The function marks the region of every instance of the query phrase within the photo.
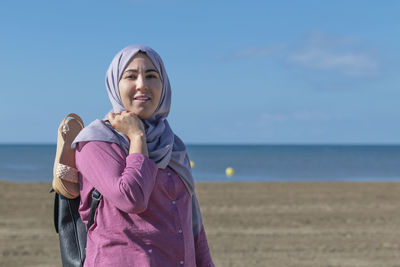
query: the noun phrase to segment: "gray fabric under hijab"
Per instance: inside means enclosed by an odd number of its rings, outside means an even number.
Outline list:
[[[201,230],[202,222],[199,206],[195,192],[195,185],[191,170],[190,163],[185,146],[179,137],[174,134],[166,119],[170,111],[171,99],[171,89],[168,77],[163,63],[159,55],[154,50],[149,47],[141,45],[132,45],[123,49],[115,56],[110,65],[106,75],[106,85],[108,92],[109,98],[113,107],[112,112],[118,112],[126,110],[122,103],[118,88],[118,84],[124,70],[133,57],[139,52],[144,52],[150,58],[160,75],[163,87],[159,105],[156,110],[150,118],[142,120],[144,124],[147,140],[147,145],[149,153],[149,158],[155,162],[159,168],[164,169],[168,166],[172,168],[179,176],[185,185],[189,193],[192,197],[192,208],[193,230],[195,235]],[[71,146],[74,148],[78,142],[87,141],[101,141],[117,143],[123,148],[127,155],[129,150],[129,140],[126,135],[116,130],[107,121],[97,119],[83,129],[75,139]]]

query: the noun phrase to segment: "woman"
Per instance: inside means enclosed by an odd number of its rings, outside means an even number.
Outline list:
[[[190,162],[184,144],[172,131],[166,119],[170,110],[171,90],[167,74],[160,56],[154,50],[145,46],[135,45],[124,48],[114,58],[107,72],[106,84],[113,111],[109,113],[104,121],[96,120],[82,130],[72,144],[76,149],[76,165],[79,171],[81,202],[79,211],[83,221],[87,225],[90,208],[92,189],[97,189],[103,196],[96,212],[93,225],[88,229],[85,266],[136,266],[140,267],[153,266],[214,266],[211,258],[194,188],[194,181],[191,174]]]

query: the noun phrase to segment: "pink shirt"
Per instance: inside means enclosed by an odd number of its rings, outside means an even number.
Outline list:
[[[158,169],[154,162],[142,154],[134,153],[127,156],[118,144],[98,141],[78,143],[76,151],[76,164],[80,173],[81,185],[81,203],[79,211],[83,221],[87,225],[90,208],[92,188],[96,188],[103,196],[97,209],[93,225],[88,229],[87,240],[85,267],[114,266],[112,267],[182,266],[193,267],[214,266],[210,254],[205,231],[203,226],[198,235],[194,236],[192,231],[191,198],[184,184],[175,172],[168,167],[164,169]]]

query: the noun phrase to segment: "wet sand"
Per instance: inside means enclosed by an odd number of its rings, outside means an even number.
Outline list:
[[[304,266],[400,266],[400,183],[198,183],[197,191],[210,248],[216,266],[294,266],[299,267]],[[50,183],[15,183],[0,181],[0,266],[41,266],[61,266],[58,239],[53,226],[53,194],[49,194]]]

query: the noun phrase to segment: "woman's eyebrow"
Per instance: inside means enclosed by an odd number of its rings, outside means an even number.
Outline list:
[[[158,71],[154,69],[148,69],[144,72],[146,73],[150,72],[154,72],[158,73]]]
[[[137,72],[139,71],[136,69],[129,69],[125,71],[125,73],[130,72],[138,73]],[[154,69],[148,69],[144,72],[146,73],[150,72],[154,72],[158,73],[158,71]]]

